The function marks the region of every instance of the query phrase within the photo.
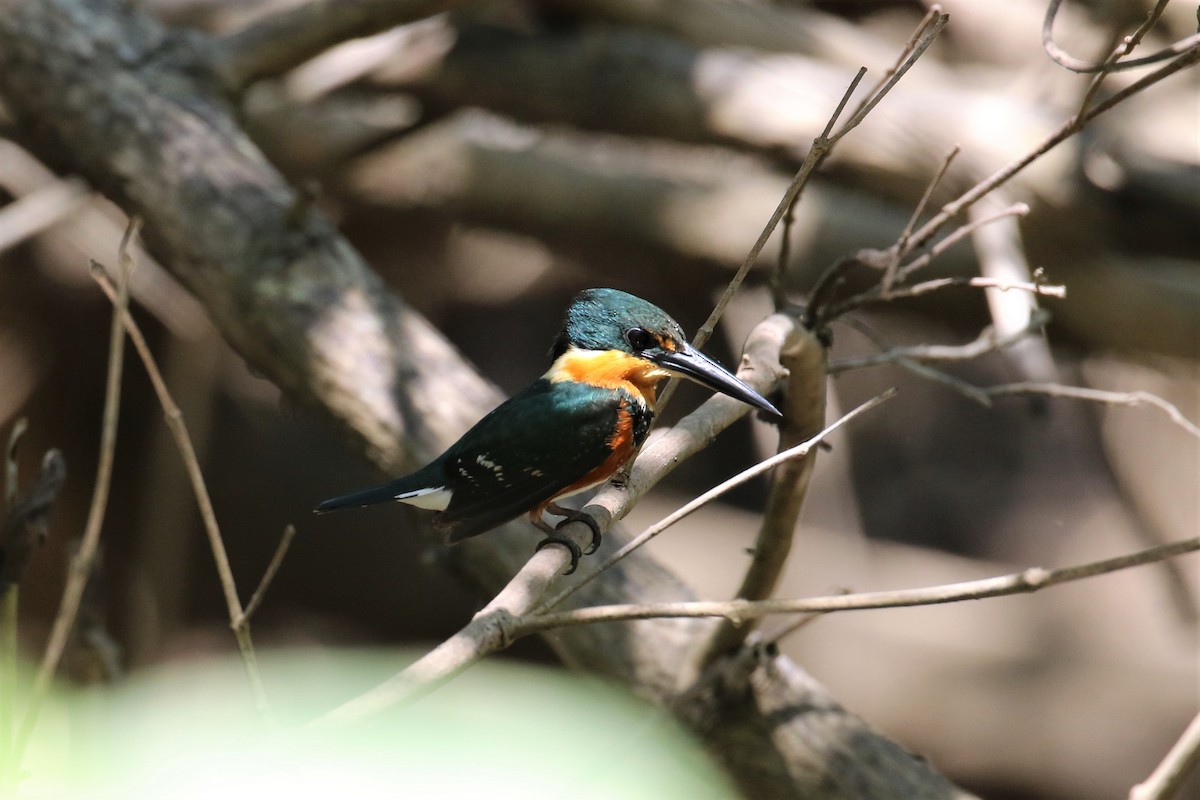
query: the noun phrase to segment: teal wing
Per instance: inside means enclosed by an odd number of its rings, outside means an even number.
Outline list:
[[[455,542],[485,532],[528,511],[563,492],[602,465],[610,454],[608,440],[618,424],[622,406],[633,401],[623,392],[571,382],[552,383],[542,379],[491,412],[439,459],[452,494],[448,508],[436,517],[435,525],[446,532],[448,541]]]

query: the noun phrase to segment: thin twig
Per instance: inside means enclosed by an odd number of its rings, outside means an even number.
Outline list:
[[[854,77],[828,120],[824,129],[813,142],[805,159],[793,180],[794,184],[799,180],[802,172],[807,178],[828,153],[832,145],[830,133],[866,72],[866,67],[861,67]],[[794,220],[794,212],[803,188],[802,182],[789,200],[782,222],[779,256],[776,269],[771,278],[770,283],[773,302],[776,310],[783,309],[785,280],[790,251],[791,230]],[[774,227],[769,221],[761,238],[763,246]],[[714,310],[715,318],[709,317],[713,330],[720,315]],[[733,296],[727,287],[726,293],[721,299]],[[748,270],[744,261],[742,268]]]
[[[983,391],[977,387],[943,371],[934,368],[914,359],[899,354],[892,363],[918,376],[947,386],[951,389],[964,395],[986,408],[990,408],[993,404],[990,397]],[[859,331],[881,349],[889,348],[889,344],[868,326],[862,325],[852,317],[843,317],[841,321]]]
[[[966,361],[1009,347],[1032,333],[1042,330],[1049,321],[1049,314],[1041,309],[1037,309],[1023,329],[1004,336],[999,336],[992,325],[984,328],[972,342],[962,345],[922,345],[890,348],[881,352],[838,360],[829,365],[829,374],[839,374],[850,370],[892,363],[904,359],[921,362],[938,361]]]
[[[285,529],[275,552],[250,600],[247,604],[240,618],[235,622],[235,626],[245,626],[257,610],[280,567],[296,534],[296,527],[290,523]]]
[[[131,219],[119,245],[117,286],[113,301],[114,311],[110,330],[109,353],[98,465],[91,503],[78,553],[70,561],[66,583],[45,651],[32,685],[28,703],[14,741],[10,769],[17,771],[55,674],[64,654],[96,556],[101,529],[105,516],[111,483],[119,418],[124,351],[124,328],[121,321],[129,302],[130,247],[141,226],[141,221],[136,217]]]
[[[1146,780],[1134,786],[1129,793],[1129,800],[1168,800],[1176,796],[1188,774],[1200,764],[1200,714],[1196,715],[1189,724],[1180,738]]]
[[[893,256],[880,283],[882,295],[888,296],[896,279],[896,274],[911,237],[917,221],[923,213],[936,188],[941,182],[953,161],[962,149],[956,143],[944,158],[940,167],[928,184],[894,246],[888,250]]]
[[[929,9],[911,36],[894,66],[886,72],[872,90],[866,94],[852,116],[833,137],[832,141],[836,142],[863,121],[866,117],[883,99],[932,44],[949,21],[949,15],[944,13],[940,4],[932,4]]]
[[[1112,558],[1059,569],[1030,568],[1018,573],[980,580],[912,589],[848,594],[810,598],[755,601],[693,602],[599,606],[531,616],[515,622],[509,632],[513,638],[573,625],[658,618],[722,617],[737,623],[766,615],[809,613],[924,606],[1034,592],[1052,586],[1157,562],[1200,550],[1200,537],[1192,537]]]
[[[712,334],[730,302],[753,267],[766,243],[781,221],[794,206],[815,169],[823,162],[838,141],[859,125],[924,53],[944,28],[950,18],[935,3],[917,27],[895,64],[867,94],[849,119],[834,133],[833,128],[866,73],[866,67],[860,68],[844,93],[821,134],[816,138],[783,197],[719,299],[710,315],[693,338],[693,345],[702,347]],[[676,384],[673,380],[662,393],[660,407],[665,406],[673,393]],[[782,275],[777,280],[782,285]]]
[[[213,554],[231,625],[248,679],[256,708],[265,721],[273,721],[260,674],[249,628],[246,624],[235,581],[212,504],[194,448],[180,409],[172,397],[140,328],[125,306],[117,308],[117,318],[129,336],[141,360],[162,408],[167,426],[177,446],[197,503],[205,531]],[[117,292],[102,265],[93,261],[91,274],[109,299],[116,302]]]
[[[1167,64],[1067,120],[1027,153],[998,170],[943,206],[941,210],[909,237],[905,249],[909,254],[927,245],[948,222],[966,210],[1057,146],[1077,133],[1088,123],[1134,95],[1178,72],[1200,62],[1200,47],[1195,47]],[[876,251],[868,251],[841,261],[828,271],[814,292],[806,314],[806,323],[813,325],[823,325],[852,309],[879,298],[879,287],[826,309],[826,296],[831,294],[833,284],[845,268],[856,263],[879,263],[885,268],[889,261],[887,254]],[[980,225],[997,218],[988,216],[961,227],[934,246],[930,252],[914,260],[899,270],[895,279],[899,280],[930,262],[936,255]],[[1008,210],[1016,214],[1015,205]]]
[[[1028,204],[1017,202],[991,213],[969,220],[932,246],[929,251],[901,267],[897,273],[897,280],[902,280],[917,271],[923,268],[953,245],[973,234],[981,228],[1006,218],[1027,216],[1030,210]]]
[[[1042,36],[1043,49],[1054,62],[1073,72],[1084,74],[1099,73],[1128,70],[1161,62],[1200,46],[1200,34],[1194,34],[1149,55],[1135,59],[1119,60],[1123,56],[1132,51],[1158,20],[1170,0],[1159,0],[1149,13],[1146,19],[1135,33],[1123,40],[1110,58],[1098,63],[1085,62],[1070,55],[1060,48],[1054,40],[1052,29],[1062,0],[1050,0],[1043,23]]]
[[[636,536],[604,562],[537,608],[532,614],[539,615],[558,605],[577,591],[664,531],[722,495],[780,464],[790,460],[803,457],[835,431],[861,414],[894,397],[895,393],[893,388],[865,402],[802,443],[774,455],[746,469],[689,501]]]
[[[1174,60],[1101,101],[1084,112],[1069,119],[1025,155],[1011,162],[977,184],[954,200],[944,205],[942,209],[911,236],[909,251],[923,246],[949,221],[1024,169],[1061,143],[1077,133],[1089,122],[1110,110],[1132,96],[1182,70],[1200,62],[1200,46],[1189,50]]]
[[[850,258],[841,260],[823,275],[813,293],[813,298],[808,311],[814,325],[824,325],[852,311],[872,303],[914,296],[910,287],[897,289],[894,282],[903,280],[916,271],[925,267],[948,249],[980,228],[1005,218],[1029,214],[1029,207],[1023,203],[1015,203],[994,213],[965,223],[938,242],[927,252],[903,266],[896,266],[916,245],[911,237],[884,251],[872,250],[860,251]],[[844,271],[854,264],[862,264],[884,270],[884,277],[877,286],[859,293],[837,303],[826,305],[825,297],[830,295],[836,282]],[[941,283],[934,281],[920,289],[917,293],[953,285],[967,285],[967,281],[988,279],[980,278],[942,279],[960,283]],[[886,282],[889,272],[893,275],[891,284]],[[1009,288],[1020,288],[1014,285]]]
[[[1150,405],[1164,412],[1173,423],[1195,438],[1200,439],[1200,426],[1190,420],[1172,403],[1154,394],[1144,391],[1120,392],[1042,382],[1016,382],[986,387],[978,387],[992,397],[1020,395],[1036,395],[1084,400],[1110,405],[1133,406]]]
[[[809,152],[782,198],[745,258],[719,299],[709,317],[693,337],[693,345],[702,347],[715,330],[728,305],[755,263],[767,241],[787,211],[799,196],[815,168],[827,153],[833,141],[825,135],[867,71],[862,67],[851,82],[826,126],[825,132],[815,140]]]
[[[902,288],[892,293],[895,298],[910,298],[953,287],[969,287],[995,289],[1001,291],[1018,291],[1061,299],[1066,297],[1066,287],[1062,285],[1035,282],[1001,280],[984,277],[972,277],[966,278],[955,277],[934,279]]]

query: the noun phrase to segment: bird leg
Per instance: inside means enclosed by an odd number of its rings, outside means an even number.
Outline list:
[[[541,518],[541,509],[535,509],[529,516],[530,522],[548,535],[536,547],[537,552],[549,544],[558,544],[566,547],[571,556],[571,564],[569,568],[564,574],[569,575],[575,572],[582,553],[581,549],[571,538],[561,534],[556,528]]]
[[[592,535],[592,542],[582,554],[589,555],[597,551],[602,539],[602,534],[596,521],[592,516],[582,511],[572,509],[550,502],[545,509],[551,514],[565,518],[556,525],[556,530],[571,522],[583,522],[590,528]]]

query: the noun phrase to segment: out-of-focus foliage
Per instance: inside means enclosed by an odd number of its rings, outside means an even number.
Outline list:
[[[295,727],[390,675],[405,657],[397,652],[333,652],[312,650],[274,652],[262,665],[270,684],[272,705],[283,727],[272,732],[252,710],[239,662],[210,660],[143,672],[114,692],[60,694],[30,753],[25,796],[165,800],[220,797],[369,798],[422,797],[554,798],[720,798],[732,796],[732,788],[667,713],[636,700],[617,688],[540,667],[487,664],[416,704],[345,729]]]

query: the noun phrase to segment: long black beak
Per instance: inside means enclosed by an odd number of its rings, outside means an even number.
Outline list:
[[[685,342],[678,351],[665,351],[652,357],[657,364],[672,372],[692,380],[711,389],[763,410],[778,417],[782,415],[772,404],[718,363]]]

